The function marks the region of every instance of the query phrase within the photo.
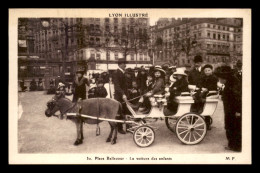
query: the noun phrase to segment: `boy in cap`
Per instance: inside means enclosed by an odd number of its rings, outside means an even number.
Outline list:
[[[203,66],[202,71],[202,76],[200,81],[197,87],[198,88],[197,92],[194,96],[195,103],[194,106],[197,111],[198,112],[202,112],[205,102],[206,95],[207,95],[209,91],[217,91],[217,85],[218,81],[217,77],[213,74],[213,66],[209,64],[207,64]],[[211,130],[210,123],[210,118],[207,116],[205,116],[205,120],[207,125],[207,129],[210,130]]]

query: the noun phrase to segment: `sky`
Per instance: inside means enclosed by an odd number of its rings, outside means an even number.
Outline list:
[[[156,25],[155,24],[155,22],[157,22],[159,18],[160,17],[156,17],[152,18],[150,16],[150,26]]]

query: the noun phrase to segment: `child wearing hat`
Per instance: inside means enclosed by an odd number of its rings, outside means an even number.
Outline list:
[[[147,93],[146,96],[149,97],[156,94],[162,94],[164,91],[165,83],[164,79],[165,79],[166,72],[159,66],[156,66],[154,70],[154,84],[152,88],[151,92]]]
[[[208,93],[208,91],[217,91],[217,84],[218,80],[216,76],[213,73],[213,66],[209,64],[205,64],[207,65],[203,66],[202,71],[202,76],[200,81],[197,87],[200,88],[203,93]]]
[[[176,81],[169,89],[170,95],[168,100],[167,109],[174,111],[176,107],[177,109],[178,104],[173,101],[176,96],[180,96],[182,92],[189,92],[187,79],[186,78],[187,75],[184,70],[185,69],[179,68],[173,73],[174,77],[175,75]]]
[[[207,95],[209,91],[217,91],[217,85],[218,81],[217,77],[213,74],[213,66],[209,64],[207,64],[203,66],[202,70],[202,74],[201,79],[197,86],[198,89],[196,94],[192,97],[194,97],[195,104],[194,102],[193,108],[197,111],[195,112],[202,112],[205,103],[206,95]],[[205,120],[207,125],[208,130],[211,130],[209,117],[205,116]]]
[[[166,73],[160,66],[156,66],[154,69],[154,84],[152,85],[152,89],[144,95],[143,104],[144,105],[146,109],[142,112],[145,113],[149,113],[151,106],[149,99],[149,97],[150,97],[157,94],[163,94],[164,92],[165,85],[164,80]]]

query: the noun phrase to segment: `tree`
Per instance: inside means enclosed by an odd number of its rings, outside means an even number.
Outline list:
[[[197,43],[196,38],[192,35],[191,34],[188,23],[186,23],[185,26],[185,28],[181,31],[179,27],[174,28],[175,30],[174,34],[173,35],[172,42],[171,46],[173,55],[173,61],[175,64],[175,62],[181,53],[184,52],[187,58],[190,56],[191,50],[195,47]]]

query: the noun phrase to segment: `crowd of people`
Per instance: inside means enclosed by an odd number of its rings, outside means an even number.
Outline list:
[[[225,148],[236,151],[241,151],[241,124],[242,92],[242,62],[238,60],[236,69],[231,69],[231,67],[226,65],[221,66],[213,70],[213,66],[210,64],[202,65],[203,61],[201,56],[194,56],[194,68],[190,71],[186,71],[181,68],[177,68],[174,66],[164,69],[160,66],[151,67],[147,72],[144,68],[126,69],[126,64],[123,60],[119,60],[118,64],[119,68],[113,73],[112,77],[115,89],[115,99],[122,103],[123,103],[127,100],[131,100],[132,106],[137,109],[142,105],[145,109],[141,112],[145,114],[150,111],[151,104],[149,98],[155,95],[164,94],[165,92],[165,88],[168,88],[170,94],[168,98],[167,109],[174,111],[178,104],[174,102],[174,98],[184,92],[190,92],[190,85],[196,86],[195,87],[192,95],[195,101],[191,111],[201,113],[207,95],[211,90],[219,91],[222,96],[225,116],[225,124],[226,134],[228,141],[228,146]],[[209,117],[205,117],[205,120],[209,131],[210,129]],[[119,128],[119,133],[125,133],[121,124]],[[125,114],[129,113],[128,109],[124,108]],[[126,107],[124,103],[122,107]]]
[[[42,78],[39,78],[38,82],[37,83],[35,79],[32,79],[31,83],[30,81],[29,91],[43,91],[43,83]],[[23,92],[27,91],[28,87],[25,85],[25,81],[23,78],[20,82],[21,93],[22,92]]]
[[[203,61],[201,56],[194,56],[194,67],[191,71],[186,71],[182,68],[178,68],[175,66],[166,67],[156,66],[151,66],[148,70],[143,67],[139,68],[126,68],[126,63],[124,59],[118,59],[118,69],[111,75],[107,72],[99,74],[93,74],[91,80],[84,77],[85,70],[80,69],[76,72],[76,76],[72,86],[73,94],[73,102],[77,102],[80,97],[83,100],[89,98],[104,98],[108,96],[112,98],[112,93],[114,99],[122,103],[123,111],[125,115],[130,113],[126,106],[125,102],[128,100],[134,110],[140,110],[144,114],[148,114],[152,106],[149,99],[153,96],[168,93],[167,98],[167,108],[169,112],[174,112],[178,106],[174,101],[174,97],[179,96],[184,92],[190,92],[195,102],[192,106],[191,112],[201,113],[206,99],[207,94],[211,91],[217,91],[222,95],[225,117],[225,124],[226,134],[228,141],[228,149],[236,151],[241,151],[241,128],[242,88],[242,62],[238,60],[236,69],[231,69],[231,67],[226,65],[218,67],[214,70],[211,64],[202,65]],[[61,97],[65,97],[65,85],[61,83],[58,86],[56,94]],[[126,133],[121,122],[118,125],[118,132],[122,134]],[[114,93],[108,88],[104,86],[112,82],[114,85]],[[204,117],[209,131],[210,129],[208,117]],[[85,90],[88,85],[89,91]],[[124,119],[124,117],[119,117],[119,119]],[[193,89],[190,88],[194,85]]]

